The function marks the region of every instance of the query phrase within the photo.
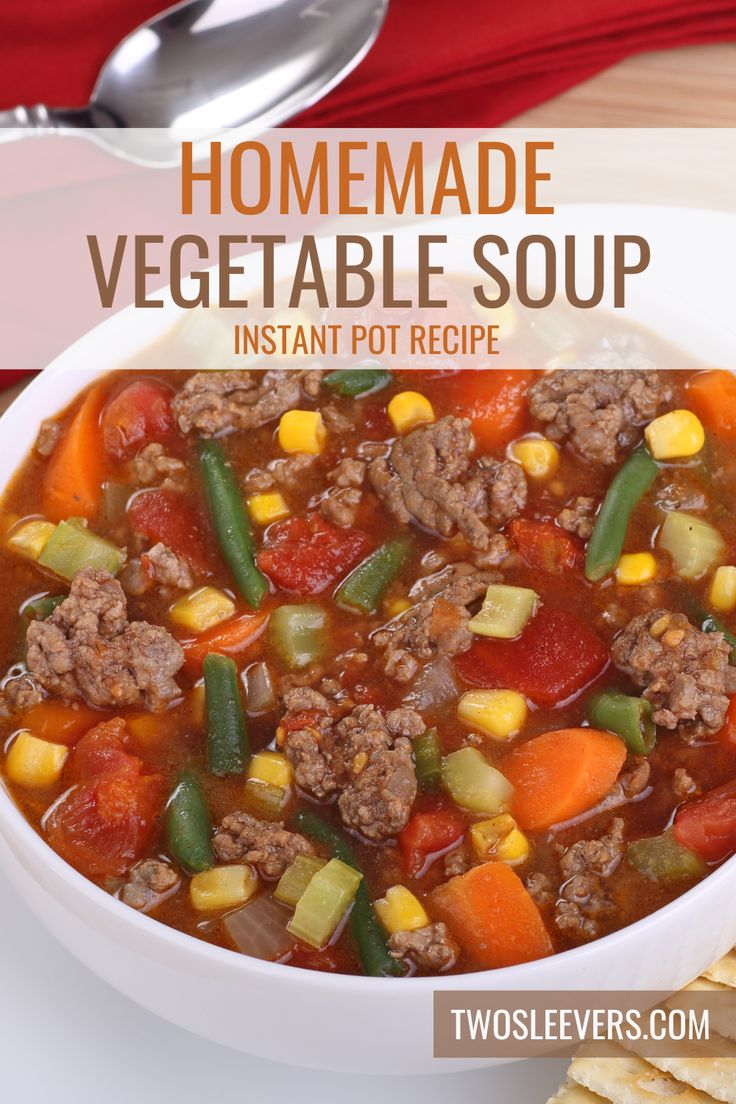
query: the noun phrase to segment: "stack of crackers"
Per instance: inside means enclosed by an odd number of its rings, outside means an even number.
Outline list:
[[[724,1057],[714,1056],[673,1058],[656,1056],[646,1053],[645,1044],[637,1044],[636,1053],[615,1044],[608,1044],[604,1050],[596,1046],[596,1057],[587,1055],[584,1047],[573,1060],[569,1068],[566,1081],[547,1104],[686,1104],[736,1104],[736,1035],[731,1020],[716,1022],[712,1016],[711,1027],[724,1036],[718,1050]],[[736,948],[685,990],[736,991]]]

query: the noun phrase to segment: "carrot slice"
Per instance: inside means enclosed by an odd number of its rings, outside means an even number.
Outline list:
[[[244,650],[260,636],[266,625],[269,616],[267,611],[260,611],[256,613],[245,613],[219,625],[193,639],[179,641],[184,651],[186,666],[193,671],[199,670],[206,656],[213,652],[228,656],[235,656]]]
[[[92,519],[99,508],[106,467],[99,427],[100,416],[105,399],[103,388],[98,386],[89,391],[51,456],[44,476],[43,495],[45,513],[51,520],[57,522],[75,515]]]
[[[533,830],[542,830],[570,819],[592,808],[600,802],[614,784],[626,758],[626,746],[620,738],[610,733],[590,728],[571,728],[546,733],[527,742],[514,750],[499,763],[498,767],[515,788],[511,812],[522,827]]]
[[[728,440],[736,439],[736,379],[730,371],[716,369],[699,373],[687,383],[686,390],[690,404],[703,421],[707,428]]]
[[[100,722],[104,718],[100,713],[84,705],[68,703],[56,700],[45,700],[29,708],[22,717],[23,727],[28,728],[33,734],[41,739],[68,746],[73,746],[81,736]]]
[[[552,942],[539,910],[517,874],[504,862],[490,862],[476,867],[438,887],[429,894],[428,903],[433,917],[446,922],[463,949],[482,967],[491,968],[510,966],[548,956],[553,952]]]

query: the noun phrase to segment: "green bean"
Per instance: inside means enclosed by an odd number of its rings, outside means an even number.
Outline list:
[[[429,790],[436,789],[441,777],[442,760],[437,728],[432,728],[413,740],[413,745],[416,777],[420,785]]]
[[[401,962],[391,957],[383,930],[376,916],[363,878],[357,890],[349,920],[351,932],[365,973],[369,976],[399,976],[406,972]],[[362,873],[353,851],[343,834],[317,814],[306,810],[299,810],[294,819],[295,827],[309,837],[326,845],[332,855]]]
[[[393,380],[392,373],[378,366],[372,367],[367,366],[349,369],[339,369],[328,374],[324,379],[324,384],[329,388],[344,397],[357,397],[378,391],[389,385]]]
[[[53,596],[47,595],[29,601],[23,606],[22,611],[23,615],[30,620],[46,620],[62,602],[66,599],[67,594]]]
[[[386,542],[365,559],[347,578],[340,586],[335,595],[335,600],[341,605],[350,607],[367,614],[375,612],[387,588],[399,572],[408,558],[412,545],[408,538],[402,537]]]
[[[201,441],[198,446],[199,462],[214,528],[223,555],[236,581],[241,594],[252,609],[257,609],[268,590],[268,582],[256,565],[254,543],[249,521],[243,505],[236,479],[226,460],[220,443],[216,441]]]
[[[237,668],[233,659],[211,652],[204,660],[203,667],[207,729],[207,765],[210,772],[218,776],[224,776],[242,773],[249,755],[248,739],[239,690]]]
[[[591,724],[596,727],[607,730],[621,737],[631,752],[636,755],[647,756],[652,752],[656,739],[656,727],[652,718],[653,709],[651,703],[640,697],[630,696],[615,690],[606,690],[595,696],[589,704],[588,713]]]
[[[696,622],[702,632],[720,632],[730,647],[729,664],[736,667],[736,636],[716,617],[693,599],[686,599],[685,603],[686,609],[691,619]]]
[[[169,800],[166,815],[166,830],[169,848],[173,857],[188,872],[197,873],[211,868],[215,862],[211,839],[212,828],[209,812],[200,783],[193,774],[187,772],[182,774]]]
[[[650,487],[660,469],[644,446],[640,445],[628,458],[612,480],[599,512],[588,544],[585,567],[585,577],[591,581],[600,581],[615,569],[622,551],[631,515],[636,505]]]

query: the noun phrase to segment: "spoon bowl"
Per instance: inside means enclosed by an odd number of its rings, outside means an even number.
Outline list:
[[[88,106],[78,109],[55,109],[40,105],[0,113],[0,140],[20,137],[30,132],[84,132],[120,155],[143,164],[170,165],[178,163],[182,139],[195,137],[195,148],[218,138],[227,147],[248,136],[285,122],[324,96],[362,60],[378,36],[389,0],[186,0],[139,26],[114,49],[101,70]]]

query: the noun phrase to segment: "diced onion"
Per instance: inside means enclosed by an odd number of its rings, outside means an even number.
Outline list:
[[[225,917],[223,924],[239,951],[252,957],[273,961],[277,961],[285,957],[295,945],[295,939],[285,930],[290,917],[290,912],[280,905],[269,895],[261,894],[243,907]]]
[[[447,657],[441,657],[425,666],[417,677],[412,688],[403,699],[406,704],[420,711],[439,706],[448,701],[455,701],[461,692],[456,680],[451,663]]]
[[[257,716],[269,713],[275,710],[277,703],[275,689],[269,668],[265,662],[260,661],[249,666],[243,673],[247,713],[252,716]]]

